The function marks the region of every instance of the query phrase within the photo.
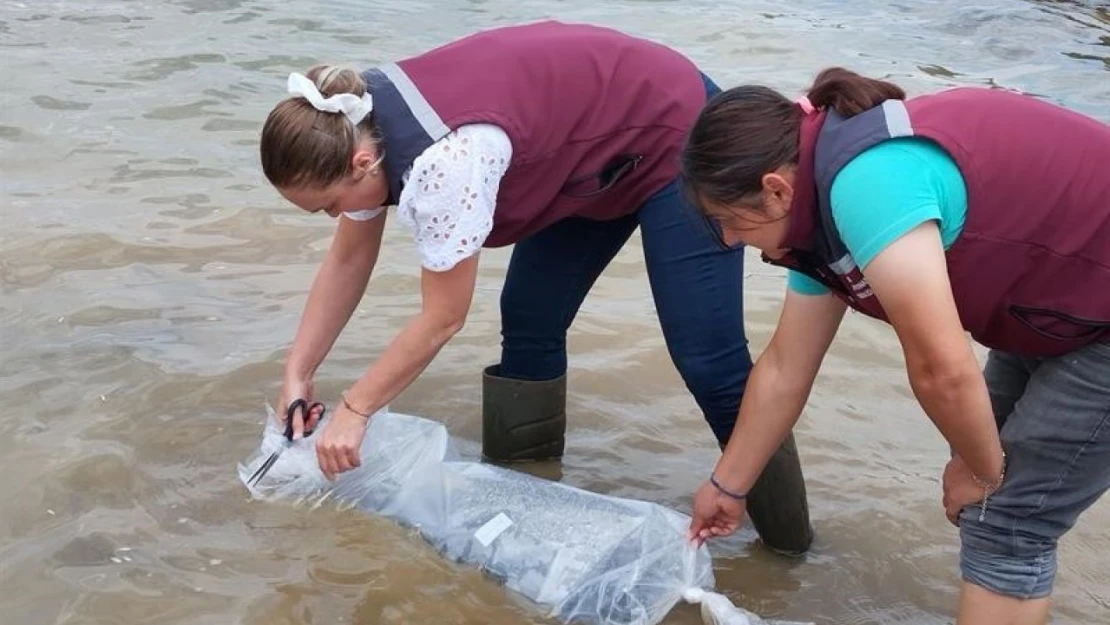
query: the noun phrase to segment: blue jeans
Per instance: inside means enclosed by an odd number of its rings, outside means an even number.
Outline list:
[[[988,499],[984,522],[979,522],[980,505],[965,507],[959,518],[961,545],[960,562],[963,579],[999,594],[1025,599],[1050,596],[1057,568],[1057,540],[1075,524],[1079,516],[1110,488],[1110,343],[1097,343],[1057,358],[1025,358],[995,351],[990,353],[984,372],[1007,460],[1006,475],[1000,490]]]
[[[639,226],[650,286],[669,355],[719,442],[726,442],[734,426],[746,381],[752,365],[743,322],[743,248],[724,250],[699,218],[675,179],[653,196],[631,215],[605,222],[576,218],[566,218],[515,244],[501,298],[502,336],[500,375],[513,379],[544,380],[560,377],[567,369],[566,332],[596,279]],[[703,76],[709,97],[720,90]]]

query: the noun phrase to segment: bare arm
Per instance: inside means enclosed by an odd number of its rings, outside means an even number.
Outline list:
[[[381,356],[350,389],[347,395],[348,400],[357,411],[364,414],[372,414],[390,402],[414,380],[418,377],[443,347],[464,325],[472,299],[476,282],[479,254],[475,253],[446,272],[437,272],[423,269],[421,275],[422,309],[389,345]]]
[[[757,360],[746,388],[735,429],[714,471],[715,478],[730,491],[744,493],[748,492],[773,454],[796,423],[803,409],[822,361],[837,331],[846,308],[845,304],[831,294],[813,296],[801,294],[788,290],[778,325],[767,347]]]
[[[462,126],[425,150],[413,163],[414,180],[402,190],[397,211],[413,224],[415,241],[421,256],[421,309],[345,393],[343,400],[315,444],[321,470],[329,478],[360,465],[360,450],[370,417],[394,399],[423,372],[448,341],[463,327],[473,298],[481,247],[493,227],[493,218],[500,181],[511,159],[511,143],[507,135],[496,127],[480,124]],[[436,169],[443,174],[433,185],[420,177]],[[450,215],[450,225],[443,220]]]
[[[473,297],[482,243],[492,230],[500,183],[511,159],[512,147],[508,135],[494,125],[463,125],[424,151],[413,164],[414,181],[402,191],[397,211],[413,220],[415,241],[421,256],[421,310],[392,341],[381,355],[352,386],[345,395],[352,408],[363,415],[371,415],[389,403],[420,375],[442,348],[464,325]],[[436,168],[444,174],[439,184],[421,184],[420,172]],[[443,215],[453,215],[450,230],[443,225]],[[447,245],[448,232],[463,241]]]
[[[929,221],[905,234],[876,256],[864,271],[865,277],[883,306],[903,348],[910,385],[921,406],[949,443],[953,452],[961,456],[976,477],[987,483],[994,483],[1002,472],[1002,450],[984,378],[962,326],[949,283],[946,258],[936,223]]]
[[[285,370],[286,380],[306,380],[311,379],[351,316],[363,295],[379,254],[386,219],[384,215],[366,222],[339,217],[335,237],[311,287],[296,336],[287,356]]]
[[[475,253],[446,271],[436,272],[424,269],[422,273],[422,309],[390,343],[384,352],[345,393],[345,402],[339,405],[332,419],[316,442],[318,462],[325,476],[332,480],[337,474],[361,465],[360,448],[370,417],[400,394],[428,365],[440,350],[463,326],[473,294],[477,271],[479,254]]]

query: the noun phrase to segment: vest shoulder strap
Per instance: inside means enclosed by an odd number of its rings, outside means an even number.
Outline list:
[[[373,111],[374,121],[381,133],[384,152],[383,164],[389,181],[391,200],[398,201],[402,185],[401,178],[420,154],[434,143],[448,134],[450,130],[407,74],[398,65],[390,63],[365,71],[362,75],[367,84],[373,99],[374,107]]]
[[[821,235],[818,242],[821,247],[818,253],[826,259],[826,264],[836,273],[843,276],[855,269],[856,265],[838,233],[833,219],[830,194],[832,184],[840,170],[862,152],[875,145],[891,138],[915,135],[903,100],[888,100],[879,105],[847,119],[830,109],[818,137],[814,154],[814,178]]]

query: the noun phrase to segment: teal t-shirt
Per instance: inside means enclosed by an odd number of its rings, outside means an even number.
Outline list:
[[[887,246],[917,226],[929,220],[937,220],[945,250],[949,248],[959,235],[965,220],[967,206],[965,182],[953,159],[935,143],[923,138],[904,137],[884,141],[857,155],[837,174],[830,191],[832,215],[842,240],[858,266],[863,269]],[[796,292],[809,295],[819,295],[829,292],[825,286],[801,273],[788,271],[788,287]]]

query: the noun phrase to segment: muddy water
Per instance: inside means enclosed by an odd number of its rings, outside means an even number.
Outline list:
[[[285,73],[321,60],[367,64],[409,54],[477,28],[549,16],[610,24],[672,44],[694,58],[725,86],[751,79],[798,91],[821,64],[840,63],[897,80],[914,92],[954,83],[992,84],[1038,93],[1110,122],[1110,14],[1104,3],[991,1],[811,2],[797,9],[771,2],[425,0],[414,2],[296,0],[280,3],[245,0],[7,0],[0,4],[0,166],[2,226],[0,230],[0,476],[0,620],[15,625],[51,624],[543,623],[476,573],[457,570],[392,525],[351,514],[248,503],[233,468],[256,445],[263,402],[276,394],[283,350],[291,338],[307,287],[331,234],[329,219],[301,217],[265,186],[257,165],[255,141],[264,113],[282,93]],[[753,548],[751,530],[716,548],[719,583],[734,600],[757,612],[824,623],[945,623],[955,597],[957,541],[938,504],[944,445],[910,397],[892,332],[853,315],[841,332],[798,430],[819,538],[811,556],[789,563]],[[614,262],[585,304],[571,335],[569,452],[562,464],[534,470],[585,488],[683,508],[715,458],[712,440],[667,358],[652,309],[636,240]],[[394,407],[441,419],[472,453],[479,435],[479,371],[497,356],[497,298],[508,252],[485,253],[470,324]],[[369,293],[317,379],[322,397],[334,397],[402,325],[417,305],[416,259],[405,233],[395,222]],[[1102,501],[1063,542],[1055,623],[1103,623],[1110,613],[1110,502]],[[776,318],[784,277],[751,258],[746,300],[753,350],[761,350]],[[693,610],[681,607],[668,623],[697,623]]]

